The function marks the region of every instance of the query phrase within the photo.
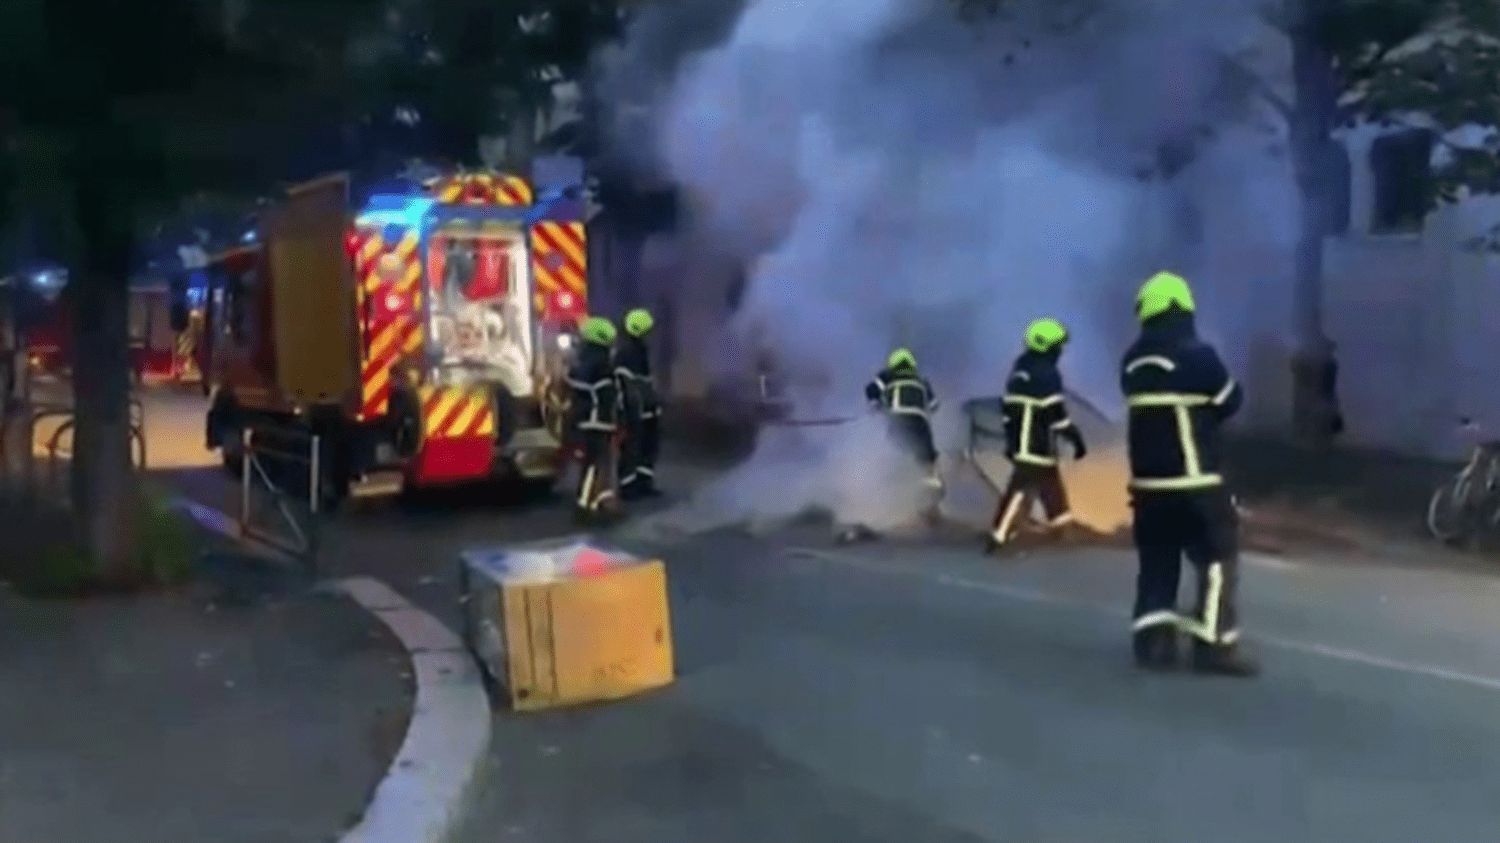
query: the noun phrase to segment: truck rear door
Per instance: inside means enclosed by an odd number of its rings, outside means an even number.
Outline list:
[[[272,318],[277,381],[283,393],[299,404],[349,402],[359,389],[359,344],[353,273],[346,251],[348,184],[347,176],[332,176],[291,189],[286,200],[270,213],[265,229],[267,257],[272,286]]]

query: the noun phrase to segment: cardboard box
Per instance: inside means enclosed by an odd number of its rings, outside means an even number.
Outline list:
[[[675,676],[664,565],[658,560],[641,560],[622,551],[585,540],[574,539],[560,542],[462,552],[460,578],[464,602],[464,638],[483,668],[504,689],[513,709],[526,711],[617,699],[670,684]]]

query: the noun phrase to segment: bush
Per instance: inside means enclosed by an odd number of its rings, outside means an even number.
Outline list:
[[[160,496],[148,494],[143,496],[144,503],[138,524],[140,544],[140,557],[137,566],[142,576],[151,583],[168,586],[184,583],[191,575],[194,559],[194,548],[189,526],[185,523],[181,514],[170,508]]]
[[[139,553],[133,566],[133,582],[101,582],[98,567],[75,537],[79,534],[71,514],[60,507],[39,502],[0,513],[0,523],[6,524],[6,552],[0,556],[0,575],[12,582],[18,592],[32,597],[53,598],[80,596],[105,588],[118,589],[175,586],[190,579],[195,558],[195,544],[192,531],[182,516],[167,505],[165,497],[143,488],[136,523]]]
[[[85,550],[70,539],[62,539],[59,543],[40,552],[31,564],[24,564],[15,581],[18,591],[28,596],[54,598],[77,596],[90,590],[94,581],[94,567]]]

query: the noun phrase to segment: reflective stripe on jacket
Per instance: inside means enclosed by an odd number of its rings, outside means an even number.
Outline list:
[[[616,353],[614,373],[618,383],[622,405],[627,420],[657,418],[660,413],[660,403],[650,365],[649,350],[644,341],[635,337],[627,337],[621,343]]]
[[[1131,488],[1142,491],[1188,491],[1218,487],[1223,484],[1220,425],[1238,411],[1243,397],[1239,384],[1230,376],[1213,348],[1196,337],[1189,314],[1171,314],[1149,322],[1121,362],[1121,386],[1128,406],[1129,452],[1132,473]]]
[[[1073,425],[1066,406],[1062,381],[1056,365],[1055,356],[1028,351],[1019,357],[1013,367],[1003,400],[1007,455],[1013,462],[1039,466],[1054,466],[1058,464],[1057,434]]]
[[[938,405],[930,385],[913,371],[907,370],[895,372],[885,368],[866,387],[866,397],[872,403],[891,414],[914,416],[928,419]]]
[[[612,371],[609,349],[586,344],[580,351],[578,358],[568,372],[566,379],[572,393],[571,417],[573,426],[578,430],[607,432],[616,430],[619,397],[617,383]]]

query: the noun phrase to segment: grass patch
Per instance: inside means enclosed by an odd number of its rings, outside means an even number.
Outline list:
[[[127,582],[104,581],[100,567],[77,538],[82,533],[68,509],[46,502],[0,504],[0,547],[0,577],[8,581],[23,595],[42,598],[62,598],[82,596],[105,590],[115,591],[176,586],[190,580],[196,556],[194,533],[184,516],[169,507],[165,496],[144,487],[133,525],[137,536],[137,554],[130,567]]]

